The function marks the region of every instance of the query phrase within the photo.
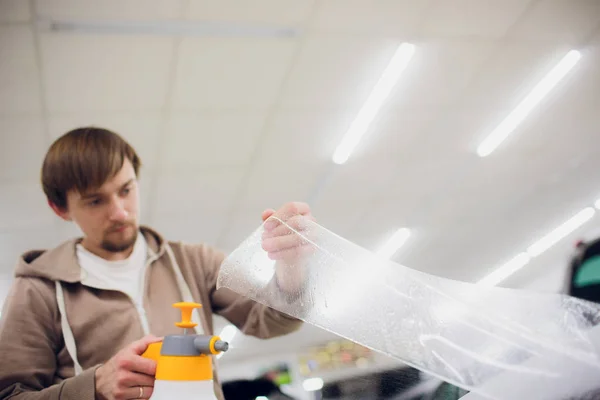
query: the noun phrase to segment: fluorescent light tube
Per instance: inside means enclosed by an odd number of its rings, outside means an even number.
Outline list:
[[[531,260],[531,256],[526,253],[521,253],[506,263],[478,282],[479,286],[480,285],[491,287],[496,285],[510,276],[527,264]]]
[[[580,51],[572,50],[565,55],[562,59],[534,88],[527,96],[500,124],[481,144],[476,151],[481,158],[490,155],[514,130],[526,117],[529,113],[550,91],[576,64],[581,57]]]
[[[377,255],[383,258],[388,259],[393,256],[396,252],[406,241],[410,236],[411,233],[409,229],[405,228],[401,228],[396,231],[377,252]]]
[[[402,43],[398,48],[382,75],[354,120],[335,151],[332,159],[335,164],[344,164],[349,158],[351,154],[365,133],[402,73],[407,66],[415,51],[415,46],[408,43]]]
[[[324,383],[323,379],[319,378],[310,378],[305,380],[304,380],[302,385],[304,390],[308,392],[317,391],[322,389],[324,385]]]
[[[521,253],[493,272],[479,281],[478,284],[486,286],[494,286],[504,280],[527,264],[531,259],[540,255],[562,239],[569,235],[588,221],[595,215],[596,211],[593,207],[587,207],[579,212],[555,229],[531,245],[526,251]]]
[[[579,212],[557,228],[533,244],[527,249],[527,253],[532,257],[536,257],[544,252],[556,243],[580,227],[594,216],[596,211],[592,207],[588,207]]]
[[[600,199],[598,199],[594,204],[595,208],[599,210],[600,210]]]

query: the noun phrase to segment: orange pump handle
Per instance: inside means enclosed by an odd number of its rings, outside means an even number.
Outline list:
[[[142,357],[150,359],[154,361],[158,362],[160,355],[162,344],[162,342],[155,342],[150,344],[149,344],[146,350],[142,355]]]
[[[182,321],[174,324],[178,327],[187,329],[190,328],[194,328],[197,324],[191,321],[192,313],[193,309],[202,307],[200,303],[185,302],[173,303],[173,307],[180,309],[181,313],[181,317]]]

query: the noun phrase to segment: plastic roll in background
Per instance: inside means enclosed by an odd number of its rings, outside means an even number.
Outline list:
[[[267,232],[264,223],[235,249],[222,264],[217,284],[280,311],[394,358],[425,372],[470,391],[472,396],[497,399],[568,399],[582,398],[600,389],[600,348],[593,342],[593,327],[600,322],[600,306],[562,294],[544,294],[512,289],[482,286],[433,276],[384,259],[307,219],[284,222],[273,217],[266,222],[278,222],[278,227]],[[262,246],[276,239],[290,248],[271,259]]]

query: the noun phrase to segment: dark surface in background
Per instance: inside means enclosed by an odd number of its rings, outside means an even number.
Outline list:
[[[269,397],[269,400],[288,400],[292,398],[283,394],[277,386],[273,382],[266,378],[260,378],[253,380],[239,380],[224,382],[222,385],[224,396],[226,400],[255,400],[256,397],[261,396]]]

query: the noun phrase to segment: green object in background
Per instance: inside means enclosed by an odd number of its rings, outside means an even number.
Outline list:
[[[581,265],[576,274],[573,280],[575,286],[579,287],[583,287],[592,285],[596,284],[600,284],[600,256],[593,256],[587,260]]]
[[[278,386],[291,384],[292,382],[291,374],[288,372],[280,372],[276,377],[274,383]]]

